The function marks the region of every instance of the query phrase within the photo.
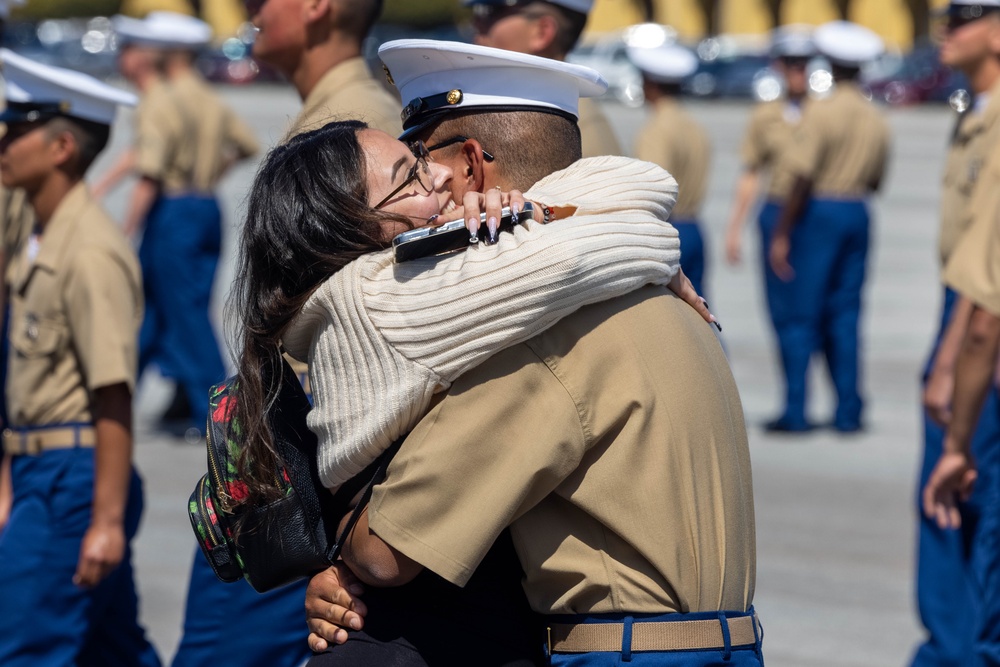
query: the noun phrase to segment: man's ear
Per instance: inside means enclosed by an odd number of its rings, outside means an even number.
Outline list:
[[[535,20],[531,22],[529,42],[530,53],[543,54],[550,58],[555,52],[554,44],[558,34],[559,26],[557,20],[552,16],[548,14],[543,14]]]
[[[63,168],[74,165],[79,156],[79,145],[74,135],[67,130],[58,133],[49,140],[49,153],[53,163],[57,167]]]
[[[330,0],[303,0],[303,8],[304,18],[307,25],[314,24],[328,16],[331,20],[331,25],[337,17],[335,15],[339,10],[337,3]]]
[[[467,190],[478,192],[482,192],[484,184],[486,180],[485,173],[485,160],[483,154],[483,149],[478,140],[469,138],[463,143],[461,150],[464,166],[462,177],[466,179]]]

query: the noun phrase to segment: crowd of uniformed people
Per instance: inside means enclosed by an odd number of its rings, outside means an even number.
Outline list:
[[[249,188],[235,292],[242,424],[262,424],[272,404],[252,379],[282,354],[315,400],[308,424],[318,434],[320,478],[331,491],[405,436],[334,567],[261,594],[245,582],[222,584],[195,546],[177,665],[557,664],[762,665],[763,625],[752,607],[756,567],[749,450],[739,397],[701,295],[711,292],[709,249],[716,241],[730,263],[742,261],[745,220],[757,210],[766,303],[784,379],[782,403],[765,430],[795,435],[818,427],[807,419],[807,374],[813,357],[825,356],[837,402],[828,425],[846,436],[866,428],[860,321],[872,223],[870,200],[884,182],[891,142],[887,122],[857,84],[861,68],[884,50],[876,33],[846,21],[775,29],[771,51],[785,97],[752,110],[742,146],[719,146],[684,106],[680,83],[697,69],[697,56],[654,26],[635,32],[626,51],[642,74],[648,115],[627,158],[595,97],[607,87],[598,73],[564,62],[586,24],[593,0],[470,0],[477,45],[400,39],[380,49],[389,91],[369,70],[361,46],[382,9],[380,0],[252,0],[246,6],[258,32],[253,55],[282,72],[302,99],[302,109]],[[0,665],[159,665],[139,620],[130,546],[142,511],[142,483],[132,465],[132,400],[137,381],[150,363],[177,387],[162,424],[194,442],[204,435],[210,387],[226,374],[208,310],[221,246],[222,215],[214,190],[229,167],[261,151],[252,131],[191,66],[212,30],[194,17],[156,11],[142,18],[115,17],[121,72],[139,97],[83,75],[1,51],[6,97],[0,153],[4,335],[3,465],[0,485]],[[925,440],[916,589],[926,640],[915,651],[913,665],[1000,665],[1000,412],[995,381],[1000,340],[1000,101],[1000,0],[952,0],[946,11],[941,61],[968,76],[972,101],[956,118],[942,184],[940,249],[943,310],[924,376]],[[383,250],[394,232],[449,216],[467,218],[475,249],[401,270]],[[726,236],[712,241],[700,221],[713,151],[739,151],[743,164]],[[90,190],[83,181],[108,139],[120,106],[135,106],[133,144]],[[273,491],[252,472],[274,454],[266,428],[249,427],[241,467],[249,504]],[[836,86],[823,98],[809,95],[805,66],[817,54],[828,59]],[[111,221],[99,201],[127,175],[135,179],[124,221]],[[497,210],[534,202],[535,218],[510,234],[497,233]]]

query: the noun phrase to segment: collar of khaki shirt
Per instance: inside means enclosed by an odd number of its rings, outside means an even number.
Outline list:
[[[994,124],[1000,115],[1000,80],[998,80],[987,94],[988,100],[984,110],[978,113],[969,111],[961,122],[956,136],[963,144],[980,132]]]
[[[372,78],[366,62],[362,57],[358,56],[344,61],[327,71],[316,83],[304,101],[302,110],[300,114],[300,119],[308,116],[318,104],[323,103],[330,91],[337,91],[354,82],[365,81]]]
[[[39,250],[36,258],[30,264],[23,247],[15,260],[11,265],[7,278],[17,291],[21,291],[27,283],[31,273],[36,268],[43,268],[54,273],[60,266],[64,266],[64,260],[74,236],[73,227],[81,218],[80,213],[88,205],[89,195],[85,184],[81,182],[74,186],[61,201],[43,230]]]

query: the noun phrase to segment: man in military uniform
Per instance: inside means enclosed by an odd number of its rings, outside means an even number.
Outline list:
[[[303,107],[288,133],[288,137],[317,128],[333,120],[358,119],[393,136],[399,133],[399,104],[381,84],[373,78],[362,55],[363,43],[381,12],[383,0],[324,0],[310,5],[305,1],[247,0],[248,12],[258,31],[253,48],[254,57],[279,69],[292,83],[303,101]]]
[[[790,190],[795,176],[784,167],[783,154],[795,150],[794,136],[801,119],[808,95],[807,62],[816,53],[809,29],[788,26],[775,31],[771,45],[772,65],[784,77],[784,98],[758,105],[753,111],[741,148],[743,167],[736,189],[736,195],[725,239],[727,261],[733,266],[741,262],[743,251],[742,233],[746,216],[762,189],[765,193],[765,199],[758,216],[762,268],[768,313],[781,351],[788,346],[782,343],[793,306],[788,284],[778,278],[768,263],[768,251],[781,208]],[[797,401],[800,388],[796,379],[789,380],[782,355],[781,359],[786,391],[793,388],[791,400]],[[781,414],[788,413],[787,405],[789,398],[787,394]]]
[[[0,143],[0,174],[6,187],[24,187],[37,220],[36,230],[7,268],[7,281],[11,286],[10,363],[7,393],[10,423],[3,437],[5,453],[10,457],[14,506],[0,536],[0,661],[4,666],[124,664],[157,667],[160,662],[138,623],[129,542],[136,532],[142,508],[142,485],[132,465],[131,400],[136,374],[136,336],[142,317],[140,274],[136,257],[117,227],[90,196],[83,181],[87,169],[106,144],[117,104],[135,104],[135,97],[72,71],[40,65],[2,50],[8,96],[16,95],[0,118],[9,128]]]
[[[593,0],[465,0],[465,5],[472,7],[476,43],[486,46],[535,55],[563,61],[576,45],[586,24],[587,16],[593,5]],[[589,98],[581,98],[578,125],[581,133],[583,157],[624,154],[609,122],[597,102]]]
[[[136,116],[135,145],[97,188],[104,192],[128,169],[138,175],[124,227],[128,234],[142,230],[140,253],[147,308],[140,337],[140,374],[151,363],[156,363],[164,376],[175,379],[189,409],[167,415],[178,418],[186,437],[196,440],[206,423],[208,388],[225,377],[225,368],[208,311],[221,245],[221,211],[213,190],[229,166],[256,153],[259,147],[251,131],[192,69],[194,52],[211,41],[211,27],[198,19],[169,12],[153,12],[143,21],[117,16],[114,23],[121,46],[120,64],[123,74],[143,92]]]
[[[699,218],[708,180],[711,146],[707,134],[700,124],[683,109],[679,101],[681,82],[696,71],[699,61],[692,51],[673,43],[668,43],[652,48],[631,44],[627,50],[628,56],[643,74],[643,88],[646,101],[653,109],[652,116],[640,130],[635,140],[633,153],[636,158],[658,164],[674,176],[679,186],[678,198],[669,220],[678,229],[682,251],[681,267],[699,293],[704,295],[703,282],[705,271],[705,245],[699,222]]]
[[[925,518],[921,524],[918,581],[918,597],[922,619],[930,635],[914,657],[914,665],[963,664],[998,664],[1000,657],[1000,557],[995,549],[1000,532],[1000,508],[996,491],[1000,480],[1000,410],[994,373],[1000,343],[1000,286],[995,282],[1000,262],[1000,236],[996,232],[1000,209],[997,143],[1000,138],[1000,83],[1000,2],[953,0],[947,9],[947,34],[941,49],[941,61],[966,73],[976,96],[971,108],[961,116],[953,136],[945,173],[940,244],[946,288],[941,328],[929,366],[925,390],[926,423],[925,458],[921,477]]]
[[[526,575],[525,589],[533,610],[549,616],[549,648],[553,665],[577,655],[588,664],[617,664],[621,659],[656,665],[668,652],[686,664],[701,665],[724,659],[735,665],[760,665],[760,632],[751,607],[755,574],[754,520],[748,449],[739,398],[722,350],[699,316],[662,289],[647,287],[623,298],[581,309],[538,337],[503,352],[461,377],[404,442],[345,547],[344,559],[368,582],[399,585],[425,567],[458,586],[467,581],[494,540],[508,525]],[[423,59],[423,54],[464,54],[466,45],[407,41],[382,46],[381,54],[406,100],[441,100],[449,87],[462,92],[460,102],[423,105],[404,122],[407,137],[420,136],[432,144],[447,139],[453,123],[476,114],[493,121],[492,105],[533,109],[538,116],[553,115],[545,90],[525,69],[518,98],[497,95],[494,78],[504,75],[471,61],[453,71],[440,68],[447,58]],[[467,139],[461,152],[482,188],[520,184],[498,182],[503,173],[484,158],[476,140]]]
[[[780,279],[789,283],[790,317],[779,342],[788,385],[786,411],[766,426],[770,431],[802,431],[810,428],[806,415],[807,372],[813,352],[824,350],[838,399],[832,426],[841,433],[855,433],[862,429],[862,410],[859,332],[861,302],[869,242],[868,196],[881,186],[889,150],[889,129],[877,109],[864,97],[857,84],[861,65],[877,56],[884,49],[880,38],[867,28],[839,20],[819,27],[813,36],[818,49],[831,61],[836,85],[829,98],[809,103],[795,134],[796,149],[783,154],[783,166],[796,176],[769,245],[770,265]]]

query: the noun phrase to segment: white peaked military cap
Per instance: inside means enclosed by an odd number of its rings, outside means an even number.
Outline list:
[[[213,32],[209,24],[195,17],[179,13],[164,11],[153,11],[142,20],[120,15],[113,17],[113,26],[121,42],[153,47],[173,49],[197,49],[205,46],[211,41]]]
[[[0,49],[0,60],[3,64],[7,107],[0,115],[0,122],[12,123],[46,120],[59,116],[71,117],[108,125],[112,125],[118,105],[134,106],[137,101],[136,95],[108,85],[88,75],[72,70],[37,63],[6,49]]]
[[[644,75],[655,82],[664,83],[677,83],[691,75],[697,70],[699,62],[697,56],[689,49],[675,43],[666,43],[655,47],[647,47],[632,45],[627,46],[626,51],[631,62],[642,71]]]
[[[816,47],[813,37],[814,27],[804,24],[790,24],[776,29],[772,32],[772,40],[770,53],[773,58],[809,58],[816,55]]]
[[[594,0],[544,0],[551,4],[560,6],[581,13],[588,14],[594,5]],[[465,0],[464,4],[467,6],[481,5],[504,6],[513,6],[520,3],[521,0]]]
[[[947,7],[936,14],[959,17],[965,19],[976,19],[992,11],[1000,10],[1000,0],[952,0]]]
[[[884,52],[884,42],[876,33],[860,25],[846,21],[832,21],[819,26],[815,31],[813,37],[818,51],[827,57],[833,64],[849,67],[858,67],[875,59]]]
[[[0,0],[0,19],[7,19],[9,16],[12,8],[16,6],[23,6],[27,0]]]
[[[404,39],[384,43],[379,50],[389,82],[397,87],[405,106],[401,115],[404,139],[435,121],[443,114],[472,109],[521,110],[545,111],[577,118],[579,98],[602,95],[609,85],[600,74],[591,68],[530,55],[470,44],[422,39]]]

